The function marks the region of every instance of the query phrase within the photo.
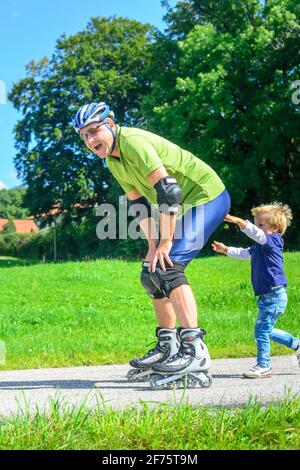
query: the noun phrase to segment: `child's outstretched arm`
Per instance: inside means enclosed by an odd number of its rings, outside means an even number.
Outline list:
[[[265,233],[259,228],[255,225],[250,222],[251,221],[246,220],[227,214],[224,219],[224,221],[238,225],[242,232],[250,238],[256,242],[262,245],[266,244],[267,242],[267,238]]]
[[[241,230],[245,229],[247,225],[247,221],[238,217],[228,214],[224,217],[224,221],[238,225]]]
[[[227,254],[228,250],[229,247],[220,242],[214,241],[211,245],[214,251],[225,254]]]
[[[220,253],[226,254],[227,256],[239,259],[247,259],[251,258],[250,249],[251,248],[243,248],[229,247],[220,242],[214,241],[212,245],[213,250]]]

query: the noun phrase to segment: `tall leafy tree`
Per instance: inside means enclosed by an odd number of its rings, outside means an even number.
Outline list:
[[[68,215],[73,211],[80,211],[77,204],[89,206],[107,200],[107,195],[112,185],[107,167],[101,165],[99,159],[90,154],[74,134],[71,121],[79,106],[92,101],[106,101],[115,112],[117,120],[124,125],[138,124],[141,120],[140,103],[149,88],[149,80],[144,73],[145,65],[149,59],[149,45],[152,40],[153,31],[151,27],[129,19],[112,17],[113,18],[92,18],[84,31],[70,37],[62,36],[57,42],[54,54],[50,59],[46,57],[37,62],[32,61],[27,67],[27,76],[14,85],[9,98],[22,115],[15,129],[16,146],[17,152],[15,163],[19,175],[27,185],[26,202],[33,214],[45,213],[58,204],[63,209],[68,209]]]
[[[24,219],[30,215],[29,211],[24,205],[24,201],[26,193],[26,188],[20,187],[15,187],[17,188],[5,189],[0,190],[0,218],[15,219]]]
[[[165,53],[170,50],[169,41],[176,43],[176,54],[169,55],[169,68],[173,71],[171,82],[175,85],[167,90],[162,73],[156,76],[152,85],[152,91],[144,100],[143,108],[148,118],[148,127],[166,136],[192,151],[213,166],[224,180],[231,192],[234,210],[246,215],[252,205],[277,199],[291,204],[295,217],[294,228],[298,230],[300,210],[300,139],[299,135],[300,109],[292,100],[292,83],[300,77],[300,26],[299,21],[300,11],[296,2],[287,0],[271,0],[267,1],[249,0],[235,2],[224,0],[180,0],[174,8],[169,7],[166,18],[168,25]]]

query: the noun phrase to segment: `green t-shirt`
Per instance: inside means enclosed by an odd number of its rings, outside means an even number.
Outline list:
[[[168,174],[176,179],[182,191],[182,196],[183,214],[185,211],[184,205],[196,206],[209,202],[214,199],[224,191],[225,187],[221,180],[211,167],[189,152],[183,149],[171,142],[157,135],[140,129],[121,127],[117,126],[117,141],[120,154],[120,158],[109,156],[105,159],[108,167],[125,192],[127,192],[137,189],[139,193],[145,197],[153,204],[157,204],[157,197],[156,190],[147,182],[147,176],[159,167],[164,166]]]

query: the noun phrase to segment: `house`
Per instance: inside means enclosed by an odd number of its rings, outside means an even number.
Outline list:
[[[16,233],[38,233],[39,229],[34,220],[30,219],[11,219],[11,220],[14,224],[15,225]],[[9,220],[10,219],[0,219],[0,233],[3,231]]]

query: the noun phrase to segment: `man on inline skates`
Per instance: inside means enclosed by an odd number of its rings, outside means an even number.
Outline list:
[[[211,386],[211,377],[209,371],[211,364],[209,352],[203,340],[205,331],[198,327],[196,301],[184,272],[188,263],[198,255],[212,233],[223,220],[230,208],[230,200],[229,195],[222,182],[213,169],[192,154],[160,136],[140,129],[121,127],[115,124],[114,114],[104,102],[83,105],[78,111],[74,120],[74,127],[88,148],[101,159],[105,159],[108,167],[126,193],[130,205],[136,207],[140,214],[139,223],[148,241],[148,251],[142,265],[141,284],[152,299],[158,323],[156,330],[157,345],[142,357],[133,359],[130,363],[134,369],[128,372],[128,380],[133,381],[143,381],[149,378],[151,387],[157,389],[183,384],[192,387],[198,384],[203,387]],[[156,235],[152,207],[158,204],[160,233]],[[180,326],[176,330],[176,320]]]

